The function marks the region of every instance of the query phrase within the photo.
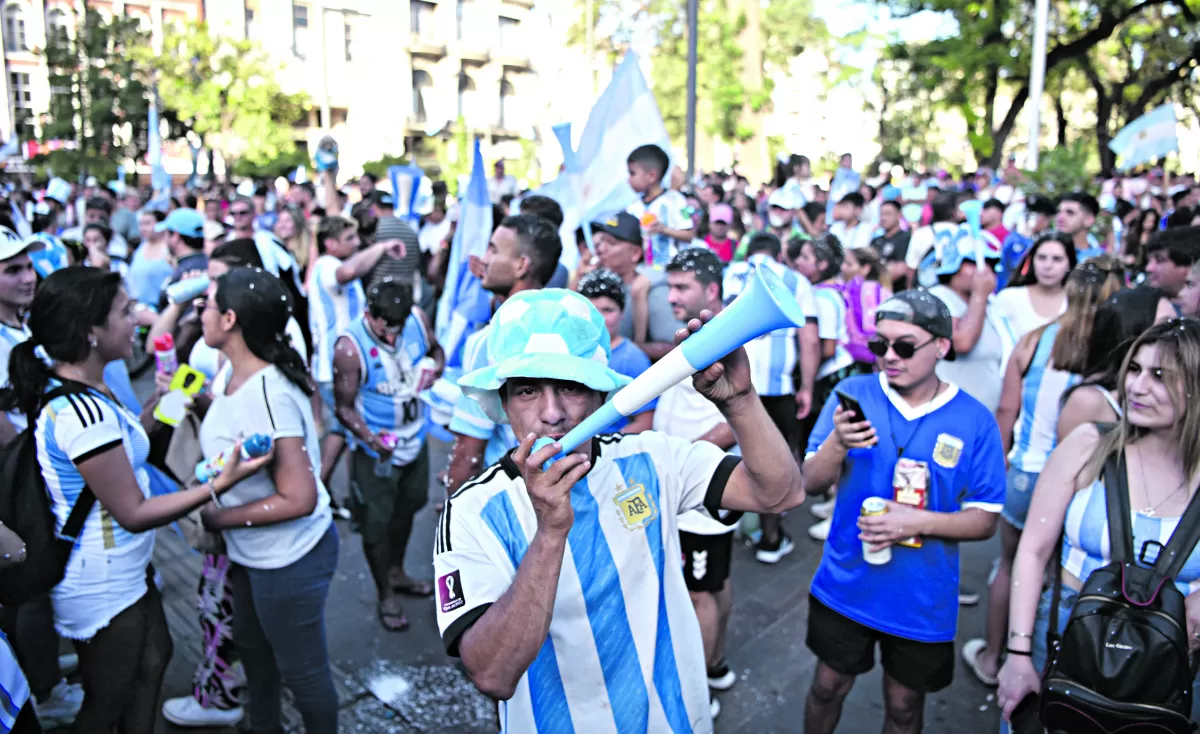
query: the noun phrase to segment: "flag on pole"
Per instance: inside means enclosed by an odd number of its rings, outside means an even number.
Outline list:
[[[1158,107],[1133,121],[1120,130],[1109,143],[1109,147],[1120,159],[1119,168],[1127,170],[1142,164],[1156,160],[1171,152],[1177,152],[1179,147],[1176,125],[1177,121],[1173,103],[1169,103]]]
[[[459,216],[450,251],[446,282],[438,307],[436,328],[438,340],[445,352],[447,369],[462,368],[462,349],[467,336],[490,319],[490,300],[480,281],[469,269],[470,256],[483,257],[492,232],[492,208],[479,141],[474,142],[474,162],[466,194],[459,204]]]
[[[157,90],[151,92],[148,111],[147,132],[148,152],[147,156],[151,169],[151,184],[154,195],[150,198],[155,201],[161,198],[169,200],[171,185],[171,180],[162,162],[162,145],[159,115],[157,109]]]
[[[564,209],[564,222],[560,232],[565,243],[574,243],[575,231],[581,224],[626,209],[637,196],[628,184],[627,156],[637,147],[646,144],[656,144],[671,157],[670,140],[653,94],[642,73],[636,55],[627,53],[590,113],[575,151],[577,170],[535,192],[555,198]],[[576,247],[564,247],[562,262],[569,268],[574,266],[577,255]],[[569,176],[578,176],[577,181],[570,181]]]
[[[391,183],[394,209],[395,216],[404,220],[415,229],[419,229],[420,223],[420,217],[417,213],[417,204],[424,171],[419,167],[411,165],[401,166],[397,165],[388,167],[388,176]]]

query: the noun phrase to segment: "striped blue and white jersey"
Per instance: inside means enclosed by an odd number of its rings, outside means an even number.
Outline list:
[[[816,372],[816,379],[825,377],[853,364],[853,359],[846,347],[849,341],[847,322],[847,310],[845,300],[841,292],[835,288],[818,286],[813,289],[818,317],[818,336],[822,341],[827,340],[836,342],[834,355],[823,361]]]
[[[15,326],[0,322],[0,387],[8,385],[9,381],[9,359],[13,348],[31,337],[31,333],[27,325],[22,322],[19,326]],[[9,421],[18,432],[23,431],[27,426],[27,418],[18,411],[11,411],[5,414]]]
[[[18,715],[30,698],[30,691],[28,683],[20,667],[13,650],[4,633],[0,631],[0,732],[7,733],[14,729]]]
[[[751,368],[752,384],[759,395],[771,396],[792,395],[795,391],[793,375],[798,363],[798,329],[789,327],[770,332],[751,341],[745,345]],[[766,253],[754,253],[746,261],[733,263],[727,268],[723,281],[723,298],[727,306],[745,289],[756,267],[766,267],[776,274],[795,296],[807,318],[815,321],[818,315],[811,284],[806,277],[780,263]]]
[[[392,459],[395,465],[404,466],[416,459],[425,441],[428,407],[418,396],[418,364],[430,350],[430,339],[421,316],[414,312],[408,317],[394,347],[390,347],[375,337],[363,317],[356,319],[345,333],[355,344],[359,358],[360,384],[354,407],[373,434],[390,431],[398,440]],[[361,451],[372,458],[378,458],[377,453],[364,445],[352,433],[346,432],[351,448]]]
[[[1080,380],[1081,376],[1053,368],[1050,362],[1051,351],[1060,328],[1059,323],[1052,323],[1043,330],[1028,368],[1023,378],[1020,411],[1014,427],[1013,443],[1009,455],[1010,465],[1024,472],[1037,474],[1042,471],[1049,456],[1057,444],[1057,428],[1063,394]]]
[[[496,424],[487,417],[477,401],[462,394],[455,405],[451,421],[448,427],[451,432],[487,441],[484,459],[484,467],[498,462],[502,456],[517,445],[515,434],[509,424]],[[491,362],[487,341],[490,330],[490,324],[482,327],[466,339],[463,352],[463,374],[489,366]]]
[[[314,353],[311,368],[314,380],[319,383],[328,383],[332,381],[333,349],[337,339],[350,325],[352,321],[364,313],[366,301],[361,282],[357,280],[344,284],[339,284],[336,278],[336,270],[343,262],[330,255],[322,255],[314,264],[312,280],[314,293],[310,299],[310,331],[312,336]]]
[[[675,734],[712,731],[704,654],[698,623],[683,579],[677,521],[680,514],[703,507],[716,517],[728,478],[739,460],[707,442],[691,442],[654,431],[633,435],[610,434],[593,440],[593,468],[570,492],[574,521],[568,536],[549,631],[538,655],[519,682],[514,697],[499,704],[501,731],[523,734],[648,732]],[[439,629],[449,654],[456,655],[462,634],[508,590],[537,530],[537,521],[526,487],[516,466],[508,456],[460,489],[447,503],[434,541]]]

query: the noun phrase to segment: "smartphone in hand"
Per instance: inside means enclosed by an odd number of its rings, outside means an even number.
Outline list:
[[[854,422],[859,422],[867,420],[860,403],[854,398],[840,390],[835,389],[835,393],[843,411],[854,412]]]

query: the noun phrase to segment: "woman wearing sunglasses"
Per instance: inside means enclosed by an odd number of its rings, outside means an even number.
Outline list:
[[[884,705],[890,731],[922,732],[924,696],[947,687],[953,678],[960,543],[991,537],[1004,499],[1003,450],[993,414],[977,400],[937,375],[938,364],[954,358],[954,322],[946,305],[927,292],[909,290],[882,303],[876,313],[876,335],[868,344],[882,372],[845,379],[825,404],[810,438],[803,468],[810,492],[819,492],[838,482],[837,504],[820,565],[812,581],[807,642],[819,661],[805,710],[805,732],[823,734],[834,732],[844,701],[856,677],[872,669],[877,643],[885,672]],[[869,516],[859,515],[865,499],[883,500],[887,512]]]
[[[1065,393],[1084,373],[1097,305],[1124,287],[1123,268],[1114,256],[1100,256],[1087,261],[1069,275],[1065,288],[1066,312],[1050,324],[1037,328],[1021,339],[1007,365],[1000,405],[996,415],[1009,463],[1004,509],[1000,523],[1001,549],[998,567],[989,591],[987,637],[969,640],[962,649],[963,660],[982,683],[995,686],[1007,624],[1011,567],[1037,478],[1057,443],[1056,427]],[[1045,253],[1047,248],[1033,251]]]

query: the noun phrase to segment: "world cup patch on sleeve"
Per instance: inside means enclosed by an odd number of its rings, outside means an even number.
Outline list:
[[[438,594],[441,612],[448,613],[464,605],[465,601],[459,571],[455,570],[438,578]]]

